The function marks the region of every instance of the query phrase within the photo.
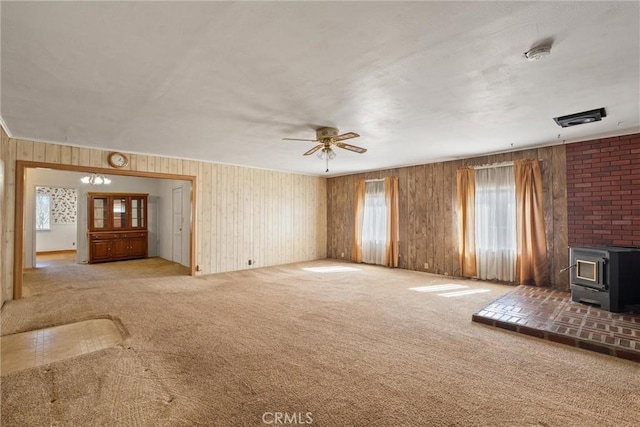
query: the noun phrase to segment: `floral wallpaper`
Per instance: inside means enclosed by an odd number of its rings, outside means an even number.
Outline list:
[[[78,194],[77,189],[72,188],[54,187],[48,187],[40,186],[36,188],[36,194],[43,194],[51,196],[51,216],[53,224],[72,224],[76,223],[77,217],[77,202]]]

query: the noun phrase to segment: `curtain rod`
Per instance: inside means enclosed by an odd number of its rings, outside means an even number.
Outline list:
[[[486,169],[504,167],[513,166],[515,162],[511,161],[507,161],[509,162],[505,162],[493,164],[489,164],[483,165],[475,166],[471,167],[476,170],[482,169]]]
[[[366,179],[365,182],[376,182],[383,181],[386,179],[384,178],[380,178],[378,179]]]
[[[486,169],[504,167],[512,166],[514,165],[514,161],[506,161],[506,162],[491,164],[482,165],[476,166],[470,166],[471,168],[475,170]],[[538,158],[538,162],[541,163],[544,161],[539,159]]]

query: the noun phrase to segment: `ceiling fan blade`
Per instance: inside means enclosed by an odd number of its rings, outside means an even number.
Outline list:
[[[282,138],[282,140],[297,141],[313,142],[317,142],[319,140],[315,139],[306,139],[288,138]]]
[[[306,156],[311,155],[324,146],[323,144],[319,144],[317,145],[302,155]]]
[[[336,141],[340,141],[348,139],[355,138],[359,137],[360,135],[354,132],[348,132],[334,137],[333,140]]]
[[[368,150],[367,149],[348,144],[340,142],[338,142],[334,144],[340,148],[355,152],[360,154],[364,153]]]

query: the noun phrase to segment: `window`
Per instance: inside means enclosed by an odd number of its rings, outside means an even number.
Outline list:
[[[365,187],[364,214],[363,218],[362,241],[362,261],[366,263],[384,265],[387,240],[387,213],[384,180],[366,182]]]
[[[477,276],[482,279],[494,279],[512,282],[515,278],[515,269],[517,250],[516,221],[516,198],[514,166],[503,166],[493,168],[479,169],[475,171],[475,234],[477,269]]]
[[[483,279],[495,279],[519,283],[525,285],[547,286],[549,282],[549,274],[543,202],[543,187],[539,161],[535,159],[519,159],[510,164],[497,165],[490,167],[461,167],[457,169],[457,209],[460,269],[465,277],[477,277]]]
[[[51,196],[47,194],[36,194],[36,201],[35,224],[36,231],[51,230]]]
[[[356,185],[356,190],[353,252],[353,257],[355,261],[394,267],[398,266],[399,227],[398,218],[399,214],[398,187],[398,177],[388,177],[381,180],[357,180]]]

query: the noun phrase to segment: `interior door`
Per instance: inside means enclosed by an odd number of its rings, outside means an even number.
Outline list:
[[[182,263],[182,241],[183,223],[182,200],[183,195],[182,192],[182,187],[173,188],[172,199],[172,216],[173,220],[172,249],[172,261],[179,263]]]

